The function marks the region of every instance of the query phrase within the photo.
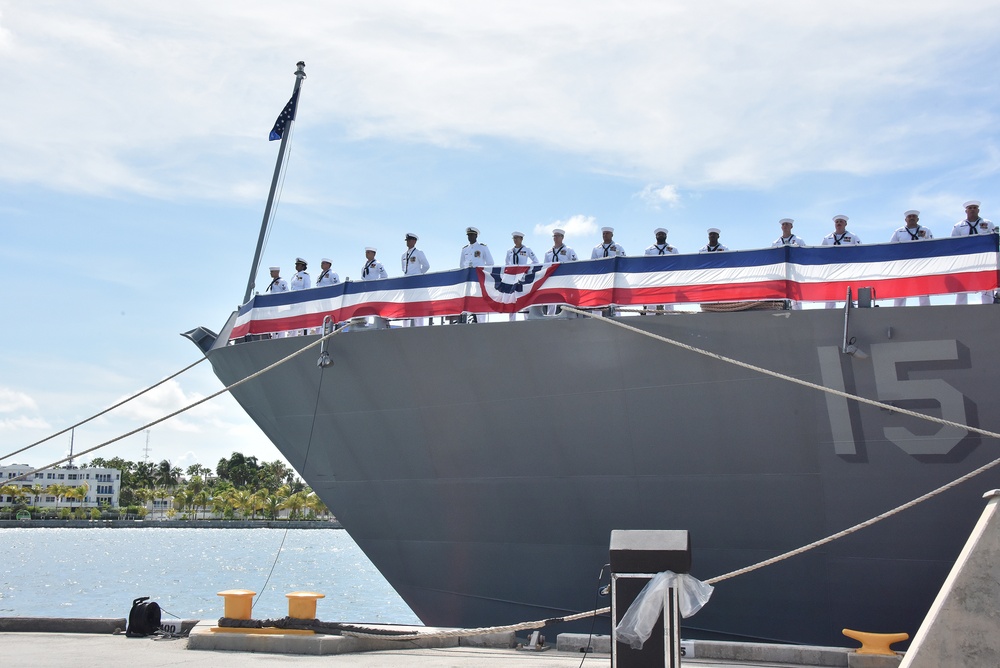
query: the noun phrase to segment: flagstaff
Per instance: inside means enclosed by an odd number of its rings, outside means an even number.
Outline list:
[[[269,136],[270,140],[280,139],[279,151],[266,204],[254,257],[251,268],[244,298],[241,304],[247,303],[251,298],[255,284],[255,278],[258,268],[271,213],[289,134],[288,130],[296,115],[298,96],[302,80],[306,78],[304,61],[299,61],[294,74],[296,78],[291,98],[279,115]]]

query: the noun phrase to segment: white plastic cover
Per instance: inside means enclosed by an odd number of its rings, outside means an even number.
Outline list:
[[[715,587],[702,582],[688,574],[677,574],[671,571],[664,571],[654,576],[641,591],[626,612],[615,631],[615,636],[618,641],[627,643],[634,649],[642,649],[663,609],[667,598],[668,589],[673,588],[677,591],[679,611],[682,617],[687,618],[697,613],[708,601]]]

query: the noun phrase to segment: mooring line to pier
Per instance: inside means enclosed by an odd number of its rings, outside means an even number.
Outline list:
[[[702,349],[613,320],[595,317],[590,313],[563,305],[563,310],[575,313],[649,337],[693,352],[770,376],[846,398],[944,425],[965,429],[991,438],[1000,438],[1000,434],[900,408],[789,376]],[[827,544],[873,525],[943,493],[987,471],[1000,465],[1000,457],[962,476],[923,495],[872,518],[808,544],[754,564],[704,580],[706,584],[713,585],[786,560]],[[390,636],[344,628],[341,632],[346,635],[367,638],[379,638],[399,641],[445,637],[480,635],[538,629],[554,623],[572,621],[610,613],[610,606],[562,617],[503,626],[485,627],[470,629],[453,629],[424,634],[394,635]]]
[[[853,400],[886,410],[947,426],[963,429],[984,436],[1000,439],[1000,433],[995,432],[928,415],[857,395],[852,394],[761,367],[703,349],[614,320],[601,317],[596,317],[592,314],[569,306],[562,306],[563,310],[592,318],[596,321],[622,328],[637,334],[651,338],[695,353],[766,375],[847,399]]]
[[[5,482],[14,482],[25,479],[40,471],[51,468],[95,451],[152,427],[169,419],[188,411],[262,375],[304,353],[315,345],[323,342],[340,333],[347,325],[343,325],[329,333],[295,351],[287,356],[256,372],[218,391],[164,416],[137,428],[102,443],[41,467],[36,468],[17,476],[5,480]]]
[[[152,385],[85,419],[60,431],[3,456],[0,456],[0,461],[6,459],[37,446],[54,438],[66,433],[99,417],[135,399],[184,373],[207,359],[203,357],[193,363]]]

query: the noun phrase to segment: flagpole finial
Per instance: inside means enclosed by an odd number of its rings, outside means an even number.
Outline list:
[[[296,65],[297,68],[295,73],[295,77],[306,78],[306,75],[304,71],[305,63],[304,61],[299,61]]]

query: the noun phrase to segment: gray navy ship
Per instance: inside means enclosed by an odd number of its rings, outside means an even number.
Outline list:
[[[812,390],[611,326],[600,319],[556,317],[472,325],[367,329],[334,335],[327,343],[333,366],[318,368],[316,335],[229,343],[235,313],[218,336],[201,328],[192,334],[224,384],[235,383],[307,345],[315,348],[231,391],[239,403],[340,520],[346,530],[421,620],[431,626],[484,626],[555,617],[608,605],[596,596],[612,529],[687,529],[691,535],[694,576],[704,580],[785,552],[871,518],[991,461],[999,455],[996,442],[971,433]],[[996,398],[1000,307],[944,306],[685,313],[621,319],[645,331],[818,384],[985,429],[1000,430],[1000,420],[990,407]],[[684,623],[686,638],[732,638],[828,645],[842,644],[841,628],[914,633],[981,512],[983,491],[1000,486],[1000,472],[991,471],[889,519],[818,549],[719,584],[709,605]]]

